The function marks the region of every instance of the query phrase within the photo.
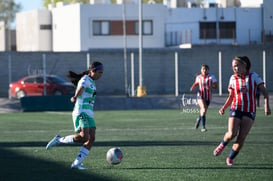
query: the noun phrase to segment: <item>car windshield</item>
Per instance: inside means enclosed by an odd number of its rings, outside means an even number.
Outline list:
[[[54,76],[50,76],[52,77],[48,77],[49,82],[60,84],[64,84],[68,82],[64,79],[60,77]]]

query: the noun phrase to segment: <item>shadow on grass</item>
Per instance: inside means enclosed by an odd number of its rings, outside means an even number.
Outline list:
[[[96,142],[95,142],[94,146],[102,147],[107,146],[120,146],[118,147],[125,146],[129,147],[132,146],[136,147],[138,146],[142,146],[140,147],[147,146],[200,146],[211,145],[215,146],[218,145],[218,142],[198,141],[98,141]],[[44,147],[46,146],[48,142],[0,142],[0,147]],[[77,144],[73,144],[75,145],[59,145],[62,146],[80,146]]]
[[[1,162],[0,171],[1,169],[0,180],[3,181],[11,181],[15,180],[26,181],[34,180],[45,181],[66,180],[64,181],[75,180],[88,180],[109,181],[113,179],[103,177],[103,178],[99,176],[94,173],[90,173],[90,171],[82,170],[72,170],[69,166],[65,167],[62,165],[44,160],[34,158],[19,154],[14,152],[9,149],[4,149],[1,144],[0,151],[0,164]]]
[[[260,166],[254,165],[240,165],[236,166],[237,165],[230,167],[231,166],[217,167],[190,167],[192,166],[186,167],[187,166],[183,167],[142,167],[136,168],[138,167],[126,168],[118,168],[116,169],[134,170],[206,170],[210,171],[217,170],[228,170],[232,169],[239,170],[271,170],[273,169],[273,165],[258,165]]]

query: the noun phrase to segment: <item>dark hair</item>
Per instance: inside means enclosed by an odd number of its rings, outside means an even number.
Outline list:
[[[246,56],[242,56],[244,57],[241,57],[244,62],[246,63],[246,67],[247,71],[249,71],[251,67],[251,63],[248,57]]]
[[[202,64],[201,67],[204,67],[209,70],[209,66],[206,64]]]
[[[94,71],[103,69],[103,64],[100,62],[97,61],[93,62],[91,66],[90,65],[89,70],[93,70]]]
[[[246,56],[238,56],[234,57],[234,60],[236,60],[244,64],[246,64],[246,70],[249,71],[251,67],[251,63],[248,57]]]
[[[68,78],[69,78],[73,85],[77,86],[78,83],[82,76],[87,75],[88,75],[90,71],[94,71],[103,69],[103,64],[100,62],[96,61],[94,62],[93,62],[89,68],[89,70],[84,71],[78,74],[70,70],[68,72]]]

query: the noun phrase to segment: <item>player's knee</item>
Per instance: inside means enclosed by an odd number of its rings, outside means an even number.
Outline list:
[[[82,137],[83,142],[87,142],[89,140],[89,136],[87,134],[83,134]]]
[[[234,138],[235,136],[236,138],[237,133],[236,132],[228,131],[226,134],[226,138],[230,140]]]
[[[91,135],[87,141],[86,141],[84,145],[90,150],[94,143],[95,139],[96,138],[92,136]]]
[[[95,141],[95,136],[90,136],[89,141],[90,143],[94,143]]]
[[[200,110],[200,114],[203,115],[207,112],[206,111],[205,108],[201,108]]]

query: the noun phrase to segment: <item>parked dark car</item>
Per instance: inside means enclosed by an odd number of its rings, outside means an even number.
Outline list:
[[[22,78],[15,82],[10,83],[9,86],[9,98],[17,98],[19,99],[25,96],[40,96],[44,95],[44,79],[43,75],[30,75],[32,76],[27,76]],[[75,88],[73,84],[58,76],[54,75],[46,75],[46,95],[59,95],[74,94]]]

